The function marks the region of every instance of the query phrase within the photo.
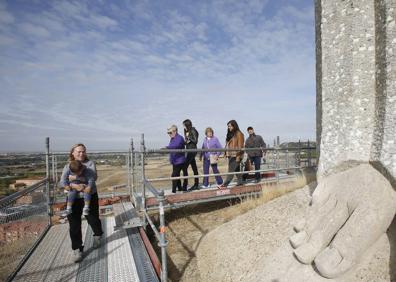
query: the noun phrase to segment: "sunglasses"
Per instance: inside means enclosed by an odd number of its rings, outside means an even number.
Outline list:
[[[168,135],[169,133],[169,135],[173,133],[174,132],[167,132]]]

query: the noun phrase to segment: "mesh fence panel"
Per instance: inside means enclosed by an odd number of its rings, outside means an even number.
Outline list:
[[[49,225],[49,216],[47,210],[47,199],[45,191],[47,182],[43,180],[38,183],[31,186],[18,193],[5,198],[0,201],[0,281],[4,281],[12,274],[23,259],[41,237]]]

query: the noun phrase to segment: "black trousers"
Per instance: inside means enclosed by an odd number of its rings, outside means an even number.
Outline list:
[[[173,165],[172,167],[173,169],[171,177],[178,177],[180,176],[180,172],[183,171],[183,175],[186,176],[187,174],[186,170],[187,170],[185,163],[181,163],[183,164]],[[176,180],[172,180],[172,192],[175,193],[177,188],[178,191],[182,191],[181,182],[180,178]],[[183,189],[185,191],[187,190],[184,186]]]
[[[186,173],[185,176],[189,175],[188,174],[188,167],[190,164],[194,175],[199,175],[198,170],[195,158],[196,157],[196,153],[187,153],[187,155],[185,163],[185,169]],[[183,184],[183,189],[187,189],[188,183],[188,179],[184,179]],[[194,179],[194,184],[197,185],[199,184],[199,178],[197,177],[195,178]]]
[[[72,250],[80,249],[82,252],[83,246],[81,226],[81,217],[84,205],[84,198],[77,198],[72,207],[72,213],[67,217],[69,222],[69,233],[72,245]],[[92,229],[95,236],[99,236],[103,234],[101,222],[99,218],[99,211],[98,194],[96,193],[92,195],[90,205],[90,209],[89,214],[85,217],[88,223]]]

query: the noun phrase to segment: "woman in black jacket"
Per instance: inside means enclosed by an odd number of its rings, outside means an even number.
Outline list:
[[[198,137],[199,135],[197,131],[192,125],[192,124],[191,120],[187,119],[183,121],[186,149],[197,149]],[[186,172],[190,164],[194,174],[194,175],[198,175],[198,171],[196,162],[195,158],[197,154],[197,152],[190,152],[186,154],[185,170]],[[195,190],[199,190],[199,180],[197,176],[195,179],[194,177],[194,185],[188,190],[190,191]],[[184,191],[187,187],[188,183],[188,179],[184,179],[183,185],[183,189]]]

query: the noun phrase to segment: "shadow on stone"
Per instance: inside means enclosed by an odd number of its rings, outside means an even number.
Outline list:
[[[390,277],[390,281],[396,281],[396,233],[396,216],[395,216],[392,223],[389,228],[387,232],[388,240],[389,238],[390,248],[390,254],[389,265]]]
[[[370,164],[384,176],[391,184],[394,190],[396,191],[396,180],[392,175],[388,169],[383,166],[380,162],[376,161],[374,162],[370,162]]]
[[[309,186],[309,194],[312,195],[317,185],[316,176],[316,169],[314,168],[305,168],[300,171],[302,177],[305,184]]]

